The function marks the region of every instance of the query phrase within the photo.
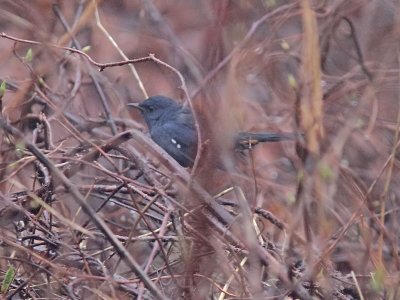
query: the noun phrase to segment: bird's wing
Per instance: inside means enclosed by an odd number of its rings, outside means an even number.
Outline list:
[[[196,132],[193,127],[185,127],[171,121],[166,123],[159,127],[151,131],[152,139],[158,144],[168,153],[183,166],[186,167],[192,165],[195,158],[197,147],[197,136]]]
[[[171,121],[164,124],[162,129],[164,132],[164,136],[170,135],[171,139],[174,139],[177,143],[181,145],[181,146],[192,147],[197,144],[197,133],[194,127],[195,126],[191,126],[187,123],[175,123]]]

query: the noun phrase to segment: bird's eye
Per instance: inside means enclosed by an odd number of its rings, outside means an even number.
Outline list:
[[[151,111],[155,110],[154,109],[154,106],[150,105],[149,107],[148,105],[148,110]]]

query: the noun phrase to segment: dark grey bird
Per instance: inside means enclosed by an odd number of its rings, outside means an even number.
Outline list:
[[[143,102],[139,104],[131,103],[127,105],[138,108],[143,116],[149,129],[151,138],[182,166],[187,167],[192,165],[196,156],[197,146],[197,134],[195,126],[194,118],[189,108],[181,105],[175,101],[165,96],[154,96],[147,99]]]
[[[198,141],[194,118],[190,109],[167,97],[158,95],[151,97],[139,104],[129,102],[128,106],[134,107],[140,110],[149,129],[151,138],[182,166],[187,167],[192,166],[197,152]],[[261,142],[272,142],[297,138],[295,134],[287,133],[259,133],[241,132],[236,135],[234,143],[236,151],[242,151],[250,148]]]

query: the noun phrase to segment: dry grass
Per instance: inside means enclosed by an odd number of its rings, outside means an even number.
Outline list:
[[[0,124],[0,295],[4,298],[83,299],[155,299],[399,299],[398,210],[400,192],[398,151],[400,126],[398,4],[393,0],[271,1],[178,1],[59,1],[4,1],[0,2],[0,80],[1,107]],[[162,94],[186,103],[195,111],[201,143],[194,168],[183,169],[148,138],[141,116],[127,110],[126,104]],[[259,145],[244,155],[231,151],[232,136],[239,131],[302,132],[298,141]]]

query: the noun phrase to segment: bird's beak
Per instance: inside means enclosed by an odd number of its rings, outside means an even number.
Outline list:
[[[133,107],[141,111],[143,111],[142,106],[141,108],[139,103],[128,103],[127,106],[129,107]]]

